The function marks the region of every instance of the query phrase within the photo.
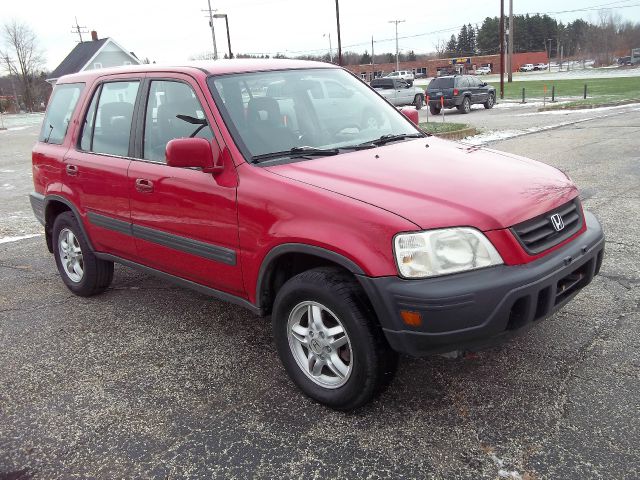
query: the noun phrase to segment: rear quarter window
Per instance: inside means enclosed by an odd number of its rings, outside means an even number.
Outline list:
[[[74,111],[84,87],[84,83],[75,83],[73,84],[64,84],[55,86],[52,95],[42,126],[39,138],[39,141],[52,144],[62,144],[65,137]]]

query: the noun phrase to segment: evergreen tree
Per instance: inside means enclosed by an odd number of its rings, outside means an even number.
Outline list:
[[[371,56],[369,55],[367,50],[366,49],[364,53],[361,57],[359,63],[362,64],[368,64],[372,63],[371,60]]]
[[[457,55],[457,43],[455,35],[452,34],[446,48],[446,55],[449,57],[453,57]]]
[[[474,28],[471,24],[468,24],[467,28],[468,42],[468,55],[471,56],[475,55],[477,51],[477,47],[476,32]]]
[[[469,48],[468,41],[468,33],[467,26],[463,25],[461,28],[457,38],[457,43],[456,50],[458,55],[465,55]]]

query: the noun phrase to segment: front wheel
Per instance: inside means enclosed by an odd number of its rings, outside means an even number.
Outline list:
[[[485,109],[492,109],[495,103],[495,98],[494,94],[490,93],[488,96],[487,101],[483,104]]]
[[[415,96],[414,103],[416,110],[421,110],[423,106],[423,99],[422,95],[419,95],[419,94]]]
[[[317,401],[337,410],[352,410],[365,404],[383,390],[393,377],[397,363],[397,354],[391,350],[359,286],[351,276],[339,269],[324,267],[310,270],[297,275],[286,282],[278,293],[273,307],[272,323],[276,346],[281,360],[289,376],[305,394]]]

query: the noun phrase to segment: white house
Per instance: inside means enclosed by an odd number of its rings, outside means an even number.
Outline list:
[[[97,32],[91,31],[92,40],[78,43],[75,47],[50,75],[47,81],[53,85],[56,83],[57,79],[65,75],[93,69],[104,68],[142,63],[133,53],[128,51],[122,47],[111,38],[98,39]]]

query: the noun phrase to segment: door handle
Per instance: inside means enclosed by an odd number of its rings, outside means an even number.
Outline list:
[[[71,176],[76,176],[78,173],[78,167],[75,165],[71,164],[67,164],[65,168],[67,174]]]
[[[147,179],[143,179],[139,178],[135,180],[135,186],[137,191],[143,193],[149,193],[153,192],[153,182]]]

